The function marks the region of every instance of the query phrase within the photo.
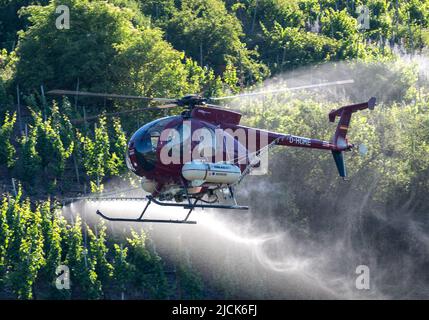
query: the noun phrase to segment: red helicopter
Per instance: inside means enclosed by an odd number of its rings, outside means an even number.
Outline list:
[[[333,123],[338,116],[339,121],[332,140],[328,141],[273,132],[240,125],[242,113],[208,103],[233,97],[206,98],[198,95],[188,95],[178,99],[154,98],[61,90],[54,90],[47,93],[58,95],[73,95],[119,99],[136,99],[167,103],[169,104],[157,107],[161,109],[179,107],[184,109],[181,115],[164,117],[146,124],[136,131],[129,141],[125,157],[128,168],[142,179],[142,188],[151,195],[146,196],[147,204],[139,217],[135,219],[109,217],[97,209],[97,214],[110,221],[180,223],[196,224],[188,219],[195,208],[211,208],[248,210],[247,206],[239,206],[235,198],[234,189],[246,175],[255,170],[261,170],[267,165],[262,156],[274,145],[327,150],[331,151],[340,176],[344,178],[347,176],[343,152],[352,150],[355,146],[347,141],[347,133],[352,114],[360,110],[374,108],[376,99],[372,98],[367,102],[342,107],[329,113],[329,121]],[[148,219],[144,216],[151,203],[163,206],[184,208],[189,210],[183,220]],[[352,83],[352,80],[332,82],[271,91],[271,93],[325,86]],[[232,200],[233,204],[220,204],[219,198],[226,195]],[[252,96],[260,93],[250,93],[232,97]],[[137,198],[123,198],[127,200]]]

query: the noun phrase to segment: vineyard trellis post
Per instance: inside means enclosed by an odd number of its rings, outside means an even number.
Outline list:
[[[22,133],[22,129],[23,131],[22,124],[21,112],[20,99],[20,94],[19,85],[18,83],[16,87],[17,99],[17,109],[18,119],[19,131],[21,135]]]

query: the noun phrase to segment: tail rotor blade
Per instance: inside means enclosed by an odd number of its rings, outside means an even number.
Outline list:
[[[368,147],[364,144],[360,144],[358,147],[359,154],[363,156],[367,154],[368,152]]]

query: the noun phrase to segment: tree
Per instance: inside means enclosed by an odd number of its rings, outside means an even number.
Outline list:
[[[34,90],[42,84],[50,88],[75,88],[78,78],[80,82],[80,89],[98,92],[115,92],[162,96],[176,96],[186,91],[186,70],[182,61],[183,55],[162,39],[162,31],[151,27],[148,19],[144,18],[138,10],[129,9],[125,2],[116,1],[112,2],[80,0],[71,0],[59,1],[55,0],[44,6],[30,6],[22,9],[19,13],[28,17],[31,26],[21,33],[16,53],[19,59],[17,63],[15,81],[28,91]],[[71,8],[70,13],[71,28],[67,30],[57,30],[55,26],[55,6],[62,4]]]
[[[273,27],[275,22],[279,23],[283,27],[303,27],[305,20],[304,16],[305,14],[303,10],[300,10],[300,6],[302,6],[303,2],[299,3],[298,1],[284,0],[252,0],[250,1],[246,1],[245,10],[245,14],[242,20],[244,25],[245,32],[250,39],[255,39],[254,35],[261,31],[260,26],[261,22],[265,26],[270,29]]]
[[[158,21],[164,22],[168,21],[171,17],[177,10],[174,0],[146,0],[142,1],[139,1],[141,8],[142,12],[147,15],[152,17],[156,22],[160,22]]]
[[[3,197],[0,209],[0,290],[3,290],[4,286],[4,280],[6,275],[7,267],[7,256],[6,256],[9,244],[11,233],[8,223],[8,215],[7,215],[9,208],[10,204],[7,197]]]
[[[49,287],[44,293],[47,298],[67,297],[67,292],[64,291],[60,293],[55,287],[56,271],[57,267],[62,264],[62,254],[63,250],[62,245],[62,240],[65,230],[65,220],[56,211],[51,209],[51,200],[38,204],[38,210],[40,211],[42,219],[41,226],[44,242],[43,248],[44,248],[45,263],[39,274],[39,282],[43,288]],[[66,295],[61,295],[61,293],[65,293]]]
[[[21,7],[27,6],[36,3],[42,4],[46,4],[49,0],[41,0],[37,1],[31,0],[2,0],[0,3],[0,50],[2,47],[12,50],[15,43],[17,39],[17,31],[23,29],[26,25],[26,21],[23,19],[19,19],[18,12]]]
[[[113,157],[110,151],[110,142],[106,124],[106,116],[101,116],[94,130],[94,140],[87,136],[84,136],[78,132],[78,140],[79,138],[82,154],[82,158],[85,169],[90,179],[91,189],[94,192],[99,192],[103,190],[102,180],[104,176],[110,174],[114,175],[119,173],[118,168],[119,160],[117,156]]]
[[[333,38],[337,40],[352,40],[356,37],[357,31],[357,24],[356,20],[352,17],[348,15],[346,10],[338,11],[331,8],[325,10],[323,15],[321,19],[322,27],[321,31],[325,35]]]
[[[201,299],[203,296],[203,288],[204,290],[203,282],[197,271],[193,269],[188,258],[184,261],[180,261],[177,266],[176,269],[177,285],[180,289],[179,295],[179,299],[186,299],[184,300],[193,299]]]
[[[51,116],[45,121],[42,120],[41,114],[34,113],[33,117],[35,121],[35,131],[37,132],[36,145],[36,150],[40,157],[45,176],[54,187],[56,184],[56,179],[62,176],[63,172],[64,172],[66,160],[72,155],[74,145],[72,140],[66,150],[61,139],[61,127],[58,123],[54,124]],[[54,112],[56,112],[57,107],[54,103],[53,108]]]
[[[136,272],[134,278],[135,286],[141,290],[144,295],[154,299],[164,299],[168,297],[170,292],[169,291],[167,279],[164,272],[161,259],[154,251],[147,248],[146,243],[146,235],[142,230],[140,234],[132,230],[132,237],[127,239],[130,250],[129,260],[135,267],[138,272]]]
[[[8,245],[6,257],[8,271],[6,277],[7,285],[19,299],[33,299],[33,285],[37,277],[38,272],[45,262],[43,252],[43,236],[41,230],[41,215],[39,210],[31,211],[29,199],[22,201],[21,198],[21,187],[17,195],[10,204],[7,216],[9,222],[11,234],[9,232],[10,241]]]
[[[115,166],[116,166],[118,173],[122,173],[126,171],[127,168],[124,160],[124,156],[126,151],[127,145],[127,138],[122,128],[120,118],[113,118],[113,133],[111,139],[112,141],[110,151],[112,156],[112,160],[116,162]]]
[[[15,52],[8,53],[7,49],[3,49],[2,50],[0,46],[0,111],[7,110],[10,106],[13,100],[10,96],[8,90],[10,83],[14,73],[14,68],[16,60],[17,60]]]
[[[82,232],[82,227],[81,218],[77,216],[74,223],[68,231],[66,241],[66,253],[65,264],[70,268],[71,288],[74,296],[79,297],[84,297],[87,299],[99,299],[102,295],[102,290],[100,281],[95,270],[95,261],[94,261],[88,257],[88,249],[84,246]]]
[[[0,128],[0,165],[6,165],[9,169],[13,166],[15,161],[14,157],[16,152],[14,147],[11,142],[11,136],[13,132],[15,121],[16,123],[16,113],[11,116],[6,112],[3,124]]]
[[[113,248],[113,260],[112,265],[113,269],[112,282],[112,289],[116,292],[121,293],[121,298],[125,298],[125,293],[130,287],[132,278],[134,277],[135,267],[127,261],[128,253],[128,248],[114,243]]]
[[[97,228],[97,235],[87,226],[87,230],[90,241],[89,257],[93,262],[95,266],[95,271],[101,284],[103,288],[107,287],[112,277],[113,268],[107,258],[109,251],[108,247],[106,245],[106,226],[102,222]]]
[[[337,59],[339,55],[339,42],[326,36],[320,35],[310,32],[302,31],[297,28],[293,28],[289,27],[283,28],[280,24],[275,22],[272,30],[267,29],[263,24],[262,27],[264,38],[264,45],[265,51],[263,55],[264,60],[274,72],[278,72],[304,65],[318,63]]]
[[[37,139],[37,131],[30,126],[29,128],[28,136],[23,136],[19,141],[20,152],[19,153],[19,160],[15,166],[16,174],[22,181],[30,183],[34,181],[38,174],[41,170],[41,158],[36,149]]]
[[[207,1],[195,0],[186,0],[181,2],[181,8],[174,11],[171,18],[166,24],[165,28],[168,40],[172,42],[175,48],[185,51],[193,60],[198,61],[201,66],[209,66],[213,68],[216,75],[222,75],[228,64],[232,64],[237,70],[239,74],[239,78],[246,84],[261,80],[268,75],[268,70],[264,65],[257,61],[257,52],[248,49],[244,43],[240,40],[243,35],[242,28],[238,19],[227,11],[223,2],[219,0],[211,0]]]

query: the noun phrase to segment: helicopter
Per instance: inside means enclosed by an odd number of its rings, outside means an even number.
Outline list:
[[[333,138],[328,141],[248,127],[240,124],[242,113],[212,103],[225,99],[251,97],[262,93],[246,93],[233,96],[207,98],[193,93],[177,99],[122,95],[63,90],[52,90],[47,94],[64,96],[68,95],[94,97],[101,97],[109,99],[131,99],[165,103],[156,108],[160,110],[180,107],[184,110],[181,114],[159,118],[140,127],[131,137],[128,143],[125,158],[128,169],[141,178],[141,189],[150,194],[143,198],[122,198],[126,200],[143,200],[147,202],[138,218],[112,217],[97,209],[96,213],[108,221],[197,224],[188,218],[196,208],[248,210],[248,206],[238,205],[235,195],[235,189],[245,176],[256,170],[266,170],[267,162],[264,156],[274,146],[294,147],[326,150],[331,152],[340,177],[346,180],[347,174],[343,152],[351,151],[356,146],[348,141],[347,134],[352,114],[363,109],[374,109],[377,99],[373,97],[366,102],[345,106],[332,110],[328,115],[329,122],[339,119]],[[145,214],[151,204],[168,207],[180,207],[188,210],[186,216],[179,220],[147,218]],[[353,80],[344,80],[262,92],[275,94],[279,92],[353,83]],[[221,198],[230,200],[230,204],[220,203]],[[95,198],[103,201],[110,198]]]

